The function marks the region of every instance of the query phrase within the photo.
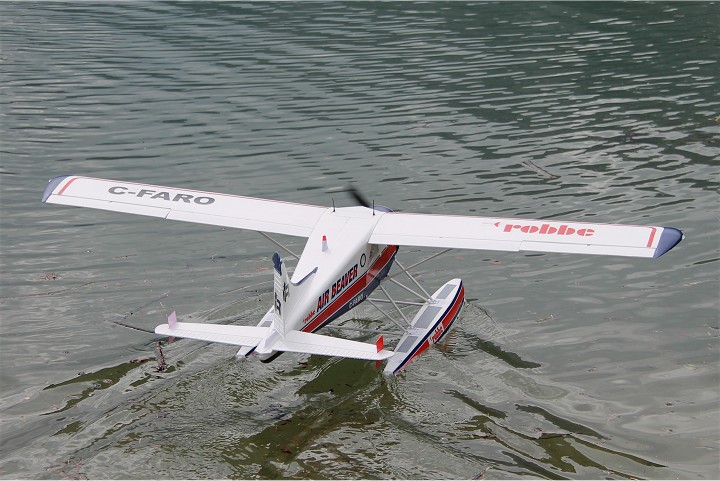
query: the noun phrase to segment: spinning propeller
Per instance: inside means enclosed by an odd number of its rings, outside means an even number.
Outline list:
[[[370,208],[373,208],[374,202],[371,203],[353,184],[350,184],[347,190],[359,205]]]

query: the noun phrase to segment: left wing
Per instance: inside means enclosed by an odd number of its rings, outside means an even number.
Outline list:
[[[659,257],[679,243],[683,237],[682,232],[672,227],[640,226],[518,219],[441,215],[416,214],[397,212],[390,212],[383,215],[376,225],[368,242],[376,244],[417,246],[422,247],[455,248],[512,251],[531,251],[649,257]]]
[[[63,176],[50,179],[43,194],[42,202],[86,207],[206,224],[297,236],[308,237],[317,221],[328,208],[324,207],[184,189],[77,176]]]

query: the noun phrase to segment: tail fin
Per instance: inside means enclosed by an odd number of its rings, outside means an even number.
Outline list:
[[[275,322],[277,329],[283,334],[286,332],[283,318],[283,314],[289,297],[291,285],[285,264],[279,254],[276,251],[273,256],[274,272],[274,307],[277,318]]]
[[[308,273],[299,281],[294,283],[290,279],[285,264],[279,254],[276,251],[273,256],[274,272],[274,306],[273,310],[276,315],[273,321],[273,326],[275,330],[284,335],[289,328],[286,327],[286,321],[291,315],[287,314],[294,312],[297,308],[296,303],[303,299],[302,291],[312,283],[306,283],[317,271],[317,266]]]
[[[376,345],[377,353],[379,354],[384,348],[384,339],[383,335],[379,335],[381,336],[376,340]],[[382,363],[379,359],[376,362],[376,370],[377,368],[378,370]]]

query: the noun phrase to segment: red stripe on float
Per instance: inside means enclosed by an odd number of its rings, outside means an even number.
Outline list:
[[[456,300],[443,317],[443,319],[438,323],[443,325],[443,335],[444,332],[456,317],[464,299],[464,286],[461,287],[457,294]],[[398,369],[398,371],[403,369],[422,353],[430,347],[431,343],[431,338],[432,332],[428,332],[428,336],[411,357],[402,364]],[[449,318],[450,322],[446,322]]]

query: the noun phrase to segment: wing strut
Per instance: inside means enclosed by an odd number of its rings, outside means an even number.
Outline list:
[[[450,251],[452,249],[447,248],[413,264],[406,268],[401,268],[402,270],[391,275],[386,278],[392,278],[397,276],[402,273],[408,273],[409,276],[409,271],[420,265],[425,263]]]
[[[385,288],[381,284],[379,287],[381,292],[385,295],[386,299],[373,299],[369,298],[366,300],[384,316],[393,322],[399,328],[404,330],[412,323],[402,311],[400,307],[402,305],[406,306],[410,305],[417,306],[423,306],[431,297],[423,287],[409,271],[414,268],[449,251],[451,249],[445,249],[417,262],[406,268],[396,258],[395,261],[401,270],[391,275],[386,276],[382,281],[389,280],[419,299],[422,302],[398,301],[392,298]],[[379,306],[380,302],[391,303],[406,323],[404,326]],[[406,274],[413,282],[425,295],[420,294],[395,279],[399,274]]]
[[[402,317],[409,326],[410,322],[395,301],[391,298],[389,294],[386,290],[381,284],[379,287],[381,290],[391,302],[397,311]]]
[[[376,304],[376,302],[369,298],[366,300],[374,307],[383,315],[391,321],[399,328],[403,331],[407,328],[407,324],[405,327]]]
[[[259,233],[267,239],[288,253],[293,257],[299,261],[300,257],[287,247],[274,239],[270,236],[264,232],[260,231],[256,231]]]
[[[395,262],[410,279],[424,294],[426,299],[430,298],[431,296],[415,278],[410,274],[408,270],[404,268],[396,257]],[[403,286],[392,278],[390,280],[399,285]]]

